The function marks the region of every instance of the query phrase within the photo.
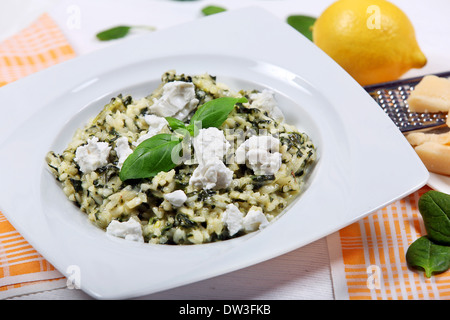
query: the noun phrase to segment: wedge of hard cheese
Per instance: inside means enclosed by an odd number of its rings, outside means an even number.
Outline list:
[[[429,75],[424,77],[415,87],[408,97],[407,101],[410,111],[422,113],[445,112],[450,112],[450,79]]]
[[[445,145],[434,142],[425,142],[425,143],[418,145],[415,150],[422,161],[429,171],[432,172],[445,175],[450,175],[450,145]]]
[[[449,132],[436,134],[432,133],[414,132],[407,135],[406,136],[406,137],[409,143],[414,147],[422,144],[426,142],[433,142],[441,144],[446,144],[450,145],[450,130]]]

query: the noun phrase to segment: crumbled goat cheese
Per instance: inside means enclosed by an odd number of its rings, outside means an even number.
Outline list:
[[[248,167],[252,169],[256,175],[273,175],[278,171],[281,165],[281,153],[278,152],[280,143],[279,139],[271,136],[252,136],[238,147],[235,153],[235,159],[238,164],[246,163]]]
[[[98,137],[93,137],[88,140],[86,145],[79,146],[76,150],[74,161],[77,163],[83,173],[88,173],[96,170],[96,169],[105,165],[108,163],[108,159],[111,148],[106,142],[98,142]]]
[[[245,217],[243,219],[243,227],[246,232],[251,232],[266,227],[269,223],[266,217],[262,211],[259,207],[252,207],[247,213]]]
[[[189,181],[189,184],[197,188],[210,189],[220,189],[228,187],[232,180],[233,176],[233,171],[226,167],[224,163],[220,160],[214,157],[210,159],[203,163],[200,163],[193,173]]]
[[[270,90],[265,89],[258,93],[253,93],[249,95],[250,101],[251,102],[250,106],[267,112],[269,116],[273,118],[277,121],[284,121],[284,116],[282,112],[277,105],[277,103],[274,97],[274,92]]]
[[[213,157],[217,158],[222,160],[225,155],[230,147],[230,143],[226,139],[222,130],[214,127],[211,127],[206,129],[201,129],[196,137],[193,138],[193,145],[196,159],[200,163],[202,163]]]
[[[138,145],[144,141],[148,139],[161,132],[162,129],[168,124],[167,120],[163,117],[157,116],[152,114],[148,114],[144,116],[144,119],[149,126],[149,128],[146,134],[142,135],[136,142],[133,142],[133,145],[137,146]]]
[[[168,124],[167,120],[163,117],[158,116],[150,114],[148,114],[144,116],[145,123],[146,122],[149,126],[149,131],[158,132],[162,130],[165,125],[169,125]]]
[[[121,222],[117,220],[112,220],[108,226],[106,230],[107,234],[127,240],[140,242],[144,242],[141,225],[137,220],[131,218],[125,222]]]
[[[181,81],[173,81],[165,84],[162,89],[162,96],[158,99],[154,99],[153,104],[149,107],[150,112],[163,117],[173,117],[180,120],[184,120],[189,114],[198,104],[199,100],[196,97],[194,84]]]
[[[243,213],[233,204],[228,204],[222,218],[223,223],[224,223],[228,230],[230,236],[233,236],[243,228]]]
[[[177,208],[182,206],[185,202],[187,199],[187,197],[183,190],[177,190],[165,195],[164,196],[164,197],[166,200],[170,202],[172,206]]]
[[[117,168],[121,168],[124,162],[127,158],[133,151],[130,147],[128,141],[127,137],[122,137],[116,140],[116,145],[115,149],[114,149],[119,159],[118,158]]]

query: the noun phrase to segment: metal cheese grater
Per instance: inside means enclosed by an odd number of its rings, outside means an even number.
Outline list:
[[[420,130],[429,130],[441,127],[446,127],[446,123],[447,113],[416,113],[409,110],[406,100],[417,83],[419,83],[423,76],[413,78],[393,81],[364,87],[366,91],[370,94],[403,133]],[[448,78],[450,77],[450,72],[433,74],[437,76]]]

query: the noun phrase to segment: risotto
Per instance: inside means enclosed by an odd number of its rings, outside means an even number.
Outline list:
[[[91,222],[111,235],[135,241],[162,244],[201,244],[229,239],[265,228],[302,191],[304,180],[316,159],[316,150],[310,138],[285,121],[271,91],[243,90],[235,92],[208,74],[190,76],[169,71],[163,74],[159,87],[146,97],[137,99],[121,95],[111,99],[101,112],[84,127],[77,130],[68,146],[62,153],[48,152],[46,160],[66,196],[85,213]]]

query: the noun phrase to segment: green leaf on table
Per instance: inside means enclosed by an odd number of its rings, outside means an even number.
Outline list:
[[[426,236],[422,236],[412,243],[409,247],[406,254],[406,261],[410,267],[423,270],[428,278],[432,276],[432,274],[444,272],[450,268],[450,247],[437,244],[428,237]]]
[[[132,27],[130,26],[117,26],[100,32],[96,34],[97,39],[101,41],[107,41],[122,38],[128,35]]]
[[[290,25],[310,40],[312,41],[312,28],[316,20],[316,18],[308,16],[300,15],[292,15],[287,18],[287,23]]]
[[[143,30],[152,31],[156,30],[156,28],[152,26],[141,25],[137,26],[128,26],[122,25],[124,26],[117,26],[100,32],[96,34],[97,39],[101,41],[106,41],[118,39],[122,38],[126,36],[130,33],[131,30],[139,29]]]
[[[224,122],[237,103],[244,103],[249,101],[244,97],[239,98],[227,97],[221,97],[207,102],[198,108],[190,120],[190,124],[187,128],[192,135],[197,127],[197,123],[201,122],[201,128],[220,127]]]
[[[134,179],[150,178],[156,176],[160,171],[168,172],[176,166],[172,156],[180,148],[181,140],[170,134],[158,134],[139,144],[133,152],[124,162],[119,174],[120,179],[123,181]]]
[[[204,15],[206,16],[215,14],[226,11],[226,9],[222,7],[213,5],[210,5],[205,7],[201,10]]]
[[[441,244],[450,245],[450,195],[433,190],[431,190],[421,196],[418,202],[419,211],[422,216],[427,233],[430,239]]]

